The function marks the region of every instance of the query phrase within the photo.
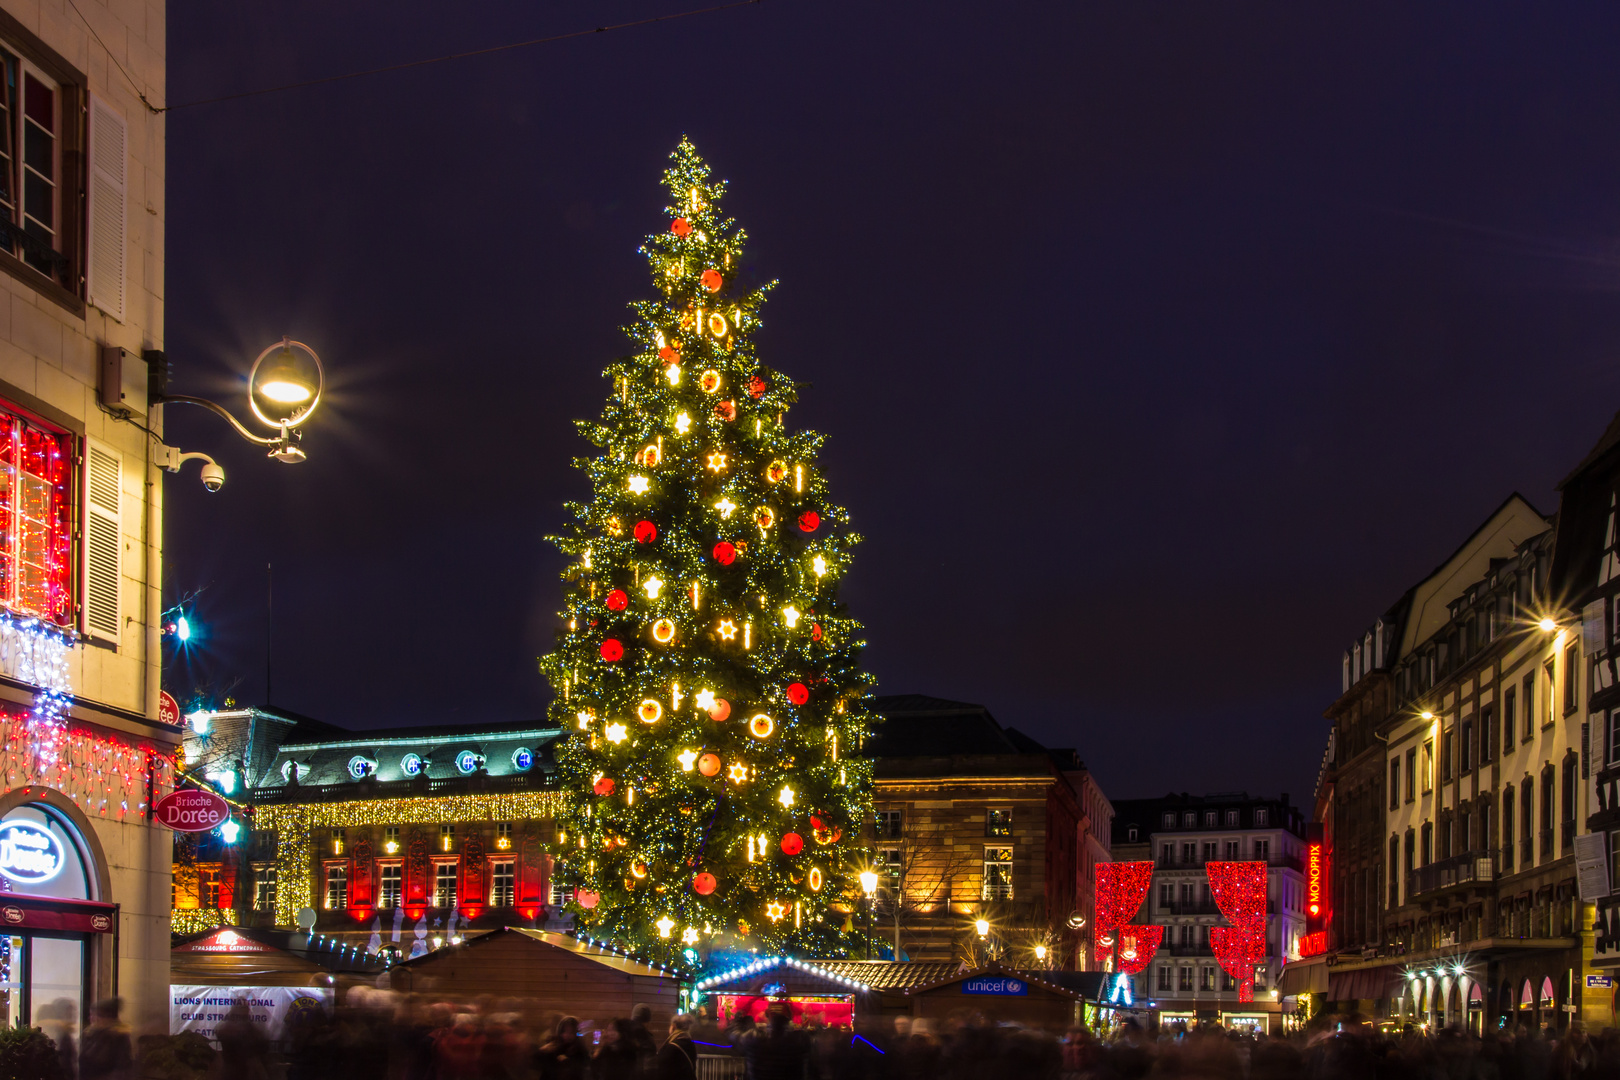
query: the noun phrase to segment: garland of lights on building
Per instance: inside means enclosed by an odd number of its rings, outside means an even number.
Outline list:
[[[256,807],[254,818],[255,831],[273,830],[276,835],[276,923],[281,926],[294,926],[299,909],[316,907],[315,880],[316,831],[325,829],[444,823],[514,821],[554,818],[562,807],[562,794],[552,791],[432,796],[310,804],[281,804]]]
[[[749,285],[743,257],[744,232],[719,210],[726,186],[683,138],[666,173],[668,227],[643,244],[660,298],[633,305],[632,354],[605,369],[613,390],[600,419],[579,428],[601,452],[578,462],[593,486],[590,502],[570,505],[576,521],[556,543],[570,557],[558,649],[540,662],[555,692],[551,717],[568,731],[556,751],[564,790],[562,876],[580,888],[571,909],[589,931],[674,962],[687,950],[718,945],[827,956],[845,955],[856,934],[826,912],[854,897],[861,826],[871,815],[871,764],[860,753],[873,719],[866,705],[872,680],[858,665],[862,629],[836,598],[857,541],[846,510],[832,502],[816,458],[822,436],[788,429],[784,417],[797,398],[794,381],[760,363],[752,341],[769,284]]]
[[[1266,950],[1267,863],[1263,861],[1213,861],[1205,864],[1212,896],[1221,912],[1234,926],[1211,929],[1211,949],[1224,970],[1239,982],[1239,1001],[1253,1001],[1255,966],[1264,958]]]

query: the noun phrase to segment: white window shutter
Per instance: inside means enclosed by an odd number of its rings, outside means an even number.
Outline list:
[[[124,321],[126,304],[127,212],[127,125],[124,118],[98,97],[91,95],[88,140],[89,147],[87,295],[89,302],[117,320]]]
[[[118,453],[97,442],[85,440],[83,538],[83,594],[81,626],[86,635],[118,644],[121,636],[121,553],[123,545],[121,531],[121,458]]]

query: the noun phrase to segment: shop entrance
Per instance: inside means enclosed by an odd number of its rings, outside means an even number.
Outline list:
[[[65,1027],[76,1041],[85,1020],[89,1003],[85,999],[84,986],[91,984],[89,935],[39,931],[8,932],[0,941],[0,1000],[5,1022],[11,1026]]]

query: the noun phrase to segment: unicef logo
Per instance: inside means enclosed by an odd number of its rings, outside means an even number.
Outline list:
[[[0,875],[13,882],[23,885],[36,885],[54,878],[64,865],[64,853],[61,843],[53,834],[41,827],[26,821],[15,821],[0,825]]]
[[[1023,993],[1025,988],[1023,984],[1017,980],[1008,980],[1007,985],[1007,992],[1011,994],[1019,994]]]

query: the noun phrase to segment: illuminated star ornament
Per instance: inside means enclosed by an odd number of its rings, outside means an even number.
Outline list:
[[[690,417],[686,412],[681,412],[675,419],[674,425],[678,433],[685,434],[689,429],[692,422]]]
[[[732,782],[740,784],[748,779],[748,768],[745,764],[739,763],[735,763],[728,767],[728,777]]]
[[[707,468],[711,471],[718,473],[724,471],[727,466],[727,458],[725,454],[717,452],[708,455],[707,462]]]
[[[795,795],[791,787],[784,786],[779,794],[777,801],[785,808],[789,808],[793,806],[795,801]]]
[[[713,709],[716,701],[714,692],[706,688],[699,691],[695,697],[695,704],[697,708],[706,712]]]
[[[730,515],[736,508],[736,504],[724,497],[714,504],[715,509],[718,511],[723,519],[729,519]]]
[[[827,571],[827,565],[823,556],[818,554],[812,559],[812,568],[817,576],[824,576]]]
[[[612,723],[607,725],[605,733],[607,739],[614,744],[622,743],[627,738],[627,729],[625,724],[621,723]]]
[[[786,909],[784,905],[776,900],[767,905],[766,912],[767,917],[774,922],[779,922],[786,914]]]
[[[682,938],[683,943],[689,946],[696,945],[699,940],[699,934],[693,927],[688,927],[683,931]]]
[[[649,481],[647,477],[639,475],[633,475],[628,478],[627,482],[630,491],[636,494],[644,494],[648,489],[649,485]]]
[[[717,630],[720,636],[725,640],[729,641],[734,639],[736,635],[737,629],[736,625],[730,620],[723,620],[717,625]]]

